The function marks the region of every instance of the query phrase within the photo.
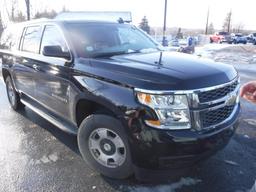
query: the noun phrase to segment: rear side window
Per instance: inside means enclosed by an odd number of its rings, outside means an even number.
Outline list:
[[[31,26],[26,28],[25,33],[23,38],[23,42],[22,49],[20,50],[33,53],[39,53],[39,49],[41,36],[41,26]]]
[[[48,25],[45,28],[43,35],[42,41],[41,44],[41,51],[40,51],[42,54],[44,46],[60,46],[63,52],[69,52],[68,48],[63,36],[62,35],[56,26]]]

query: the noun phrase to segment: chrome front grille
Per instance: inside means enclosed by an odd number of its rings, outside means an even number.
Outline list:
[[[200,113],[201,119],[202,128],[203,127],[208,127],[216,125],[222,122],[228,118],[232,113],[234,109],[235,106],[234,105],[232,106],[225,106],[212,111],[202,112]]]
[[[212,90],[199,93],[198,96],[200,103],[203,103],[219,99],[226,96],[228,94],[234,91],[239,83],[237,79],[236,81],[229,85],[227,85],[227,86]]]
[[[196,129],[199,130],[209,129],[210,128],[215,127],[229,120],[231,116],[233,116],[238,109],[239,95],[238,97],[239,85],[239,78],[229,83],[222,85],[197,91],[195,94],[193,102],[192,102],[194,106],[193,115],[196,122],[195,125]]]

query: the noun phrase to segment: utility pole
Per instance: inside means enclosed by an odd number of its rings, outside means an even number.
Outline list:
[[[167,9],[167,0],[165,0],[164,15],[164,21],[163,32],[163,36],[162,45],[164,46],[168,46],[168,44],[166,34],[166,23]]]
[[[209,34],[208,33],[208,29],[209,17],[209,8],[208,6],[207,17],[206,24],[205,35]]]
[[[30,20],[30,0],[25,0],[27,11],[27,20]]]

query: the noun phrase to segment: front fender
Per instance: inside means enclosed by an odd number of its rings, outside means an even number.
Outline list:
[[[129,123],[135,119],[139,119],[143,115],[145,115],[145,111],[147,111],[144,106],[137,102],[135,94],[133,88],[122,85],[116,83],[108,82],[91,77],[81,76],[77,76],[73,78],[75,78],[78,84],[76,87],[79,89],[75,95],[73,95],[74,99],[70,99],[74,101],[73,105],[73,115],[75,115],[76,105],[81,99],[86,99],[86,100],[94,102],[103,106],[112,112],[117,118],[121,120],[124,125],[129,127],[133,126]],[[151,115],[154,116],[153,112]],[[75,116],[72,117],[75,119]]]

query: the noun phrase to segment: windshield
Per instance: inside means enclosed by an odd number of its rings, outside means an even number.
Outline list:
[[[66,27],[76,52],[79,57],[97,57],[112,56],[120,54],[136,53],[143,52],[149,52],[158,51],[158,44],[156,43],[149,37],[135,27],[130,25],[125,24],[87,23],[68,23]]]

